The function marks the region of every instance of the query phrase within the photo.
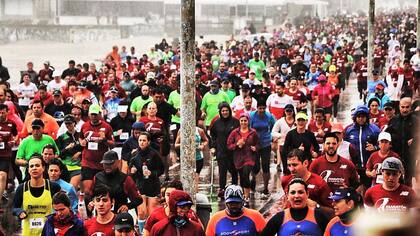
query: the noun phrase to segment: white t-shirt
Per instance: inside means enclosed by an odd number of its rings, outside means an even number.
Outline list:
[[[65,80],[61,80],[60,83],[58,83],[54,80],[53,80],[49,82],[47,86],[47,90],[50,91],[61,90],[61,88],[65,87],[67,83],[66,82]]]
[[[19,98],[18,102],[19,104],[19,106],[29,106],[31,101],[35,95],[35,94],[38,90],[38,89],[34,83],[30,83],[30,84],[26,86],[24,83],[20,83],[22,84],[19,84],[16,90],[18,92],[25,96],[23,98]]]

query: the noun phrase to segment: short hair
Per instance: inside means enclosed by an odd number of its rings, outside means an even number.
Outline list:
[[[55,205],[59,204],[63,204],[65,206],[70,208],[71,205],[70,200],[66,193],[67,192],[62,191],[58,191],[60,192],[55,193],[52,199],[52,204],[56,204]]]
[[[75,61],[73,60],[69,60],[68,64],[74,64],[75,66]]]
[[[50,160],[48,164],[49,164],[49,166],[53,165],[57,165],[62,173],[65,167],[63,163],[60,159],[56,158],[54,158]]]
[[[100,197],[104,197],[108,195],[112,201],[114,198],[113,194],[109,187],[103,184],[98,184],[94,186],[93,194],[92,196],[93,198]]]
[[[288,192],[289,191],[289,187],[292,185],[297,183],[300,184],[304,185],[305,192],[308,192],[308,187],[307,183],[303,180],[305,179],[299,178],[294,178],[288,183],[287,188]]]
[[[29,160],[30,161],[34,159],[38,159],[41,160],[41,164],[44,168],[45,164],[45,163],[41,155],[37,153],[36,153],[32,154],[32,155],[28,161],[29,164]]]
[[[167,188],[174,188],[178,190],[183,190],[183,185],[181,181],[177,180],[172,180],[174,181],[169,182],[166,187]]]
[[[0,104],[0,110],[2,110],[6,109],[7,112],[8,110],[8,106],[5,104]]]
[[[322,108],[317,108],[314,113],[322,113],[323,116],[325,116],[325,110]]]
[[[279,86],[284,88],[285,86],[284,82],[278,81],[276,84],[276,86]]]
[[[32,106],[35,104],[40,104],[43,109],[44,107],[44,103],[40,100],[34,100],[32,104]]]
[[[150,133],[146,132],[147,131],[142,131],[139,135],[139,137],[142,136],[142,135],[147,137],[148,141],[152,140],[151,139],[151,137]]]
[[[335,135],[337,134],[332,132],[328,132],[324,135],[323,140],[324,144],[327,138],[335,138],[338,143],[339,141],[339,139],[337,135]]]
[[[42,90],[47,91],[47,86],[43,84],[41,84],[40,86],[39,84],[38,90]]]
[[[306,159],[307,160],[305,156],[303,151],[299,149],[294,149],[288,153],[287,159],[290,159],[294,157],[297,157],[298,160],[303,163]]]
[[[54,145],[50,144],[47,144],[43,147],[42,152],[43,153],[45,149],[52,149],[54,153],[56,153],[56,149]]]

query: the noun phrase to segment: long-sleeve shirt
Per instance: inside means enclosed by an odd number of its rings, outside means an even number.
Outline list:
[[[300,145],[303,144],[305,157],[309,160],[312,158],[311,151],[315,151],[315,152],[319,153],[319,146],[316,139],[314,134],[306,129],[304,133],[298,133],[296,128],[287,133],[285,141],[283,146],[282,153],[287,156],[290,151],[294,149],[299,148]]]

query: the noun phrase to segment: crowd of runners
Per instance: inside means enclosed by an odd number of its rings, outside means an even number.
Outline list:
[[[306,17],[297,25],[286,22],[280,29],[253,35],[246,26],[238,36],[223,42],[209,41],[197,46],[195,55],[196,107],[196,168],[194,172],[197,183],[209,152],[216,159],[218,170],[218,199],[225,202],[226,208],[214,214],[208,222],[192,210],[193,200],[183,189],[178,174],[169,175],[169,167],[180,160],[180,46],[168,43],[164,38],[142,55],[134,47],[114,46],[101,65],[69,60],[67,69],[58,72],[47,60],[41,66],[29,61],[21,73],[21,78],[10,78],[6,61],[0,62],[0,185],[1,207],[5,215],[9,204],[23,235],[209,235],[353,235],[353,213],[369,208],[382,212],[406,213],[414,206],[415,192],[411,189],[415,166],[416,128],[418,123],[420,71],[420,48],[416,48],[416,14],[396,12],[378,14],[375,26],[375,42],[372,78],[367,77],[367,16],[337,16],[323,19]],[[249,204],[257,191],[266,200],[270,195],[270,165],[275,162],[285,195],[279,204],[283,210],[270,217],[264,217]],[[358,93],[351,99],[360,99],[360,104],[347,112],[354,122],[342,123],[338,118],[341,94],[352,79],[357,80]],[[256,189],[258,174],[262,176],[263,189]],[[9,86],[10,80],[22,80],[14,89]]]

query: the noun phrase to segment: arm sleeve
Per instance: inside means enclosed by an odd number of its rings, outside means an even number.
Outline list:
[[[234,134],[233,132],[235,131],[232,131],[228,137],[227,142],[227,146],[229,150],[235,150],[236,148],[236,139]]]
[[[273,216],[268,222],[261,233],[260,236],[272,236],[276,235],[280,228],[284,219],[284,211],[282,211]]]

